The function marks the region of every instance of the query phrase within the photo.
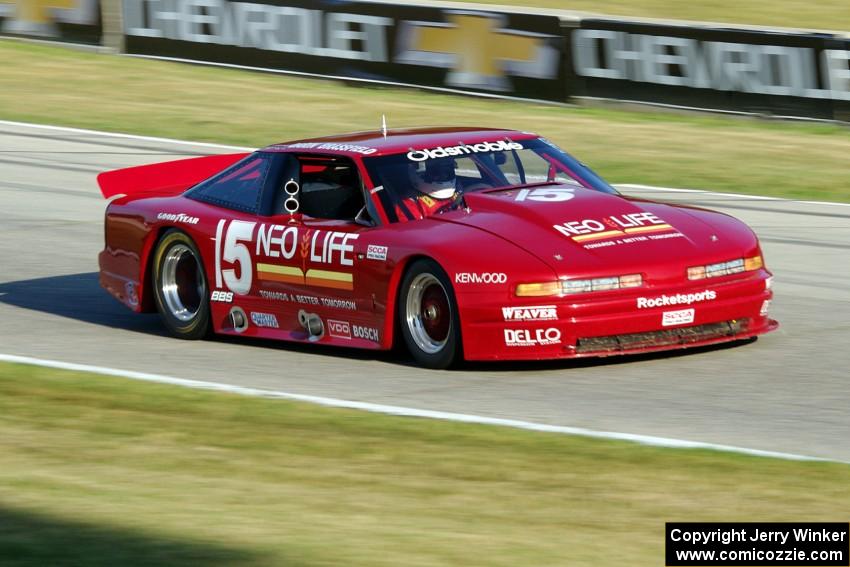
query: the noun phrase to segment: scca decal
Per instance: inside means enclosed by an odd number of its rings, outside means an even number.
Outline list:
[[[504,273],[497,273],[455,273],[455,283],[466,284],[502,284],[507,282],[507,275]]]

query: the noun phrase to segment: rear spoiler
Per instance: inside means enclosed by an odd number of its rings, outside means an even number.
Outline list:
[[[210,177],[250,154],[239,153],[199,157],[132,167],[105,172],[97,175],[97,181],[103,196],[107,199],[117,195],[133,195],[149,192],[172,192],[176,194]]]

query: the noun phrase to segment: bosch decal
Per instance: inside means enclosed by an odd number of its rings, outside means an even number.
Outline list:
[[[357,325],[352,325],[353,334],[354,338],[369,340],[375,342],[379,342],[379,331],[375,328]]]
[[[639,309],[678,305],[688,305],[699,302],[716,300],[717,294],[714,290],[706,290],[696,293],[668,295],[663,295],[652,298],[641,297],[637,298],[637,308]]]
[[[509,347],[519,347],[548,346],[561,344],[561,331],[556,328],[549,328],[547,329],[521,329],[517,330],[511,329],[505,329],[504,334],[505,344]]]
[[[505,321],[545,321],[558,319],[557,306],[548,306],[518,307],[503,307],[502,312]]]
[[[455,283],[466,284],[504,284],[507,280],[507,275],[504,273],[492,273],[455,273]]]

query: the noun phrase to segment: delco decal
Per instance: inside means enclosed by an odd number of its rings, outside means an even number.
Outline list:
[[[552,226],[559,232],[577,242],[583,242],[632,236],[663,232],[676,232],[675,228],[652,213],[646,212],[614,215],[600,219],[585,219],[566,222]]]
[[[432,149],[412,150],[407,154],[408,159],[415,162],[421,162],[430,159],[461,156],[479,153],[485,153],[501,151],[521,150],[525,148],[520,143],[511,141],[500,140],[493,142],[486,142],[470,145],[467,144],[447,147],[441,146]]]
[[[357,325],[352,325],[353,334],[354,338],[369,340],[375,342],[379,342],[379,331],[375,328]]]
[[[505,321],[545,321],[558,319],[557,306],[533,306],[531,307],[503,307],[502,312]]]
[[[247,295],[252,287],[255,257],[257,278],[264,281],[349,290],[353,290],[353,273],[313,266],[308,268],[307,264],[353,266],[353,243],[360,235],[336,231],[323,231],[283,225],[234,220],[229,222],[223,219],[218,222],[215,239],[215,263],[216,287],[224,287],[239,295]],[[269,262],[280,259],[285,262]]]
[[[514,347],[548,346],[561,344],[561,331],[556,328],[549,328],[547,329],[537,329],[533,330],[527,329],[518,329],[520,330],[508,329],[504,329],[504,337],[506,346]]]
[[[352,332],[350,322],[330,319],[327,320],[328,332],[331,337],[341,338],[348,340],[352,340]]]
[[[717,296],[716,292],[712,290],[703,290],[705,291],[694,293],[669,295],[663,295],[652,298],[641,297],[637,298],[637,308],[639,309],[678,305],[689,305],[695,303],[714,300]]]
[[[190,216],[183,213],[171,213],[159,212],[156,219],[195,225],[199,223],[199,218]]]
[[[504,273],[455,273],[455,283],[466,284],[502,284],[507,282],[507,275]]]
[[[275,328],[275,329],[279,328],[279,324],[277,319],[275,315],[266,313],[252,312],[250,316],[252,323],[258,327]]]
[[[695,310],[692,308],[690,309],[664,312],[662,316],[662,326],[675,326],[693,323],[695,314]]]
[[[371,245],[367,245],[367,259],[373,260],[386,261],[388,252],[388,246]]]

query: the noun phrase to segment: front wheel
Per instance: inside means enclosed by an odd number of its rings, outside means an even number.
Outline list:
[[[414,262],[407,271],[401,285],[399,304],[399,323],[406,346],[413,357],[420,365],[433,369],[444,369],[450,367],[459,357],[461,341],[457,305],[449,279],[437,263],[426,258]]]
[[[157,309],[165,325],[171,333],[180,338],[189,339],[200,339],[207,335],[210,327],[210,313],[207,284],[202,260],[199,251],[189,236],[179,230],[171,230],[158,242],[153,259],[153,287]]]

